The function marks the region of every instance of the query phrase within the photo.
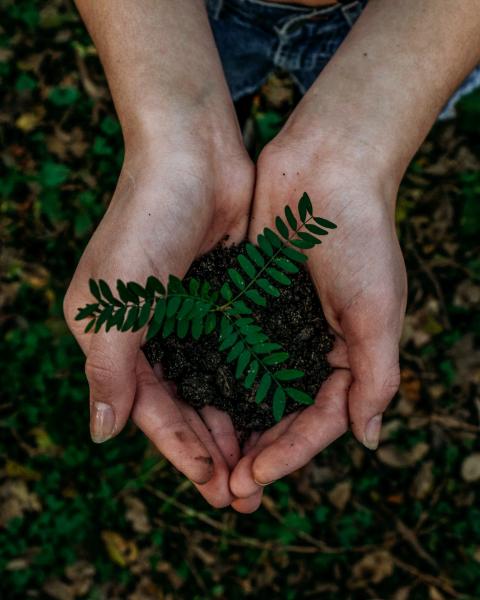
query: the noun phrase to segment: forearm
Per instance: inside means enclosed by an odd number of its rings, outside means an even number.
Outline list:
[[[332,139],[338,149],[363,155],[347,156],[346,159],[363,160],[366,168],[373,168],[374,161],[396,178],[400,178],[413,155],[428,132],[440,110],[455,89],[480,60],[480,13],[478,0],[445,0],[440,3],[436,0],[371,0],[347,38],[305,97],[293,115],[287,127],[294,130],[297,135],[304,135],[313,122],[320,125],[322,140],[327,147]]]
[[[165,129],[192,130],[194,119],[202,120],[206,114],[214,115],[219,123],[229,123],[234,130],[233,108],[209,24],[203,0],[114,0],[76,0],[76,4],[96,46],[105,71],[126,140],[140,136],[160,137]],[[197,136],[203,134],[201,129],[196,131]],[[208,131],[208,124],[202,129]]]

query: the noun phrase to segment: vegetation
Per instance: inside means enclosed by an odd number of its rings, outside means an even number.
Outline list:
[[[249,517],[208,508],[194,488],[173,470],[131,425],[116,439],[97,447],[88,436],[88,392],[84,375],[84,357],[64,324],[62,299],[80,255],[109,201],[120,168],[122,140],[95,51],[73,7],[64,1],[4,0],[0,22],[0,240],[0,598],[7,600],[43,599],[138,600],[280,598],[284,599],[361,600],[377,598],[396,600],[477,600],[480,596],[479,409],[480,187],[480,98],[477,92],[462,103],[456,123],[438,125],[416,156],[401,186],[397,214],[398,229],[409,272],[409,306],[402,346],[402,386],[386,415],[381,446],[376,453],[368,452],[346,435],[304,469],[266,488],[261,510]],[[250,145],[257,150],[272,136],[292,105],[291,84],[273,78],[252,105],[250,122],[256,134]]]
[[[117,281],[118,296],[114,295],[106,281],[89,279],[90,291],[96,301],[79,309],[76,320],[90,319],[84,331],[98,332],[104,325],[107,331],[113,327],[121,331],[137,331],[148,324],[147,340],[159,334],[165,339],[174,332],[181,340],[190,332],[194,340],[218,330],[219,350],[229,350],[226,360],[227,364],[236,361],[235,378],[244,380],[243,385],[249,390],[259,375],[263,374],[254,397],[257,403],[262,403],[273,386],[273,413],[277,422],[283,416],[287,396],[302,404],[311,404],[315,401],[306,393],[290,386],[289,382],[302,378],[305,373],[299,369],[277,368],[290,357],[282,346],[270,340],[252,316],[249,301],[261,307],[267,307],[267,296],[280,297],[278,285],[289,286],[292,282],[288,274],[297,273],[308,257],[290,246],[307,250],[321,243],[320,236],[327,235],[329,229],[337,228],[335,224],[325,219],[313,216],[310,198],[304,193],[298,203],[299,223],[288,205],[284,209],[286,222],[278,215],[275,221],[277,233],[267,227],[257,238],[257,246],[247,243],[245,249],[237,258],[239,269],[228,268],[228,276],[239,292],[234,292],[227,281],[217,290],[212,290],[209,283],[192,277],[187,289],[179,279],[170,274],[167,289],[155,276],[149,276],[144,287],[136,282]]]

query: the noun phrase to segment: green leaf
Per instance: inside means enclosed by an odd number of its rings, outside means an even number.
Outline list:
[[[247,242],[246,247],[246,251],[248,255],[255,264],[260,268],[264,266],[265,262],[264,258],[255,246]]]
[[[299,213],[301,221],[305,222],[306,217],[307,213],[311,215],[313,210],[312,204],[308,195],[305,191],[299,201],[298,208]]]
[[[125,332],[133,328],[137,320],[139,312],[139,307],[137,306],[133,306],[128,309],[126,319],[122,327],[121,331]]]
[[[226,281],[222,286],[220,290],[220,293],[224,299],[228,302],[233,298],[233,294],[229,284]]]
[[[275,350],[281,350],[282,346],[280,344],[271,342],[269,343],[261,343],[252,347],[252,351],[256,354],[268,354],[274,351]]]
[[[203,332],[204,328],[204,321],[203,317],[198,317],[200,318],[195,318],[192,323],[192,337],[196,340],[198,340],[201,336]]]
[[[256,274],[256,270],[255,267],[249,259],[243,255],[238,255],[237,260],[241,267],[248,277],[253,278],[254,278]]]
[[[303,249],[309,249],[313,248],[315,244],[300,239],[296,240],[292,240],[290,243],[296,247]]]
[[[77,320],[78,321],[91,316],[96,312],[99,307],[99,303],[96,303],[92,304],[88,304],[84,307],[80,309],[79,308],[76,317],[75,315],[75,320]]]
[[[147,341],[151,339],[159,332],[162,325],[165,314],[166,305],[166,301],[162,298],[156,302],[154,313],[149,325],[148,332],[146,338]]]
[[[283,285],[290,285],[292,282],[290,278],[288,277],[283,273],[274,268],[269,268],[267,271],[268,275],[277,282]]]
[[[210,289],[211,287],[209,282],[207,281],[206,281],[202,283],[200,291],[200,296],[205,299],[209,299],[209,295]]]
[[[112,321],[112,326],[114,326],[119,330],[121,331],[127,309],[128,308],[124,305],[123,305],[115,311]]]
[[[90,320],[90,321],[87,325],[84,330],[84,333],[88,333],[95,325],[96,321],[96,319],[94,318]]]
[[[239,300],[237,301],[236,301],[232,304],[232,308],[230,309],[230,313],[234,315],[250,314],[253,312],[252,311],[243,301]]]
[[[185,320],[177,320],[177,325],[176,332],[179,339],[184,339],[187,335],[190,323],[188,320],[184,319]]]
[[[258,245],[265,254],[270,258],[273,254],[273,249],[271,245],[265,237],[264,235],[260,234],[257,237],[257,243]]]
[[[254,319],[250,317],[244,317],[237,319],[235,322],[237,327],[242,328],[244,327],[255,323]]]
[[[258,373],[259,367],[259,363],[255,360],[250,363],[250,364],[247,372],[245,377],[244,384],[245,388],[250,389],[252,386]]]
[[[117,291],[121,299],[125,303],[130,303],[128,302],[138,303],[138,295],[134,294],[129,290],[124,282],[118,279],[116,285]]]
[[[231,279],[240,291],[244,290],[246,285],[244,280],[240,274],[236,269],[230,268],[227,271]]]
[[[177,277],[171,274],[170,273],[167,286],[168,294],[172,295],[175,294],[185,294],[186,291],[181,280]]]
[[[298,225],[295,217],[290,207],[287,205],[284,210],[285,214],[285,216],[292,230],[296,230]]]
[[[227,335],[222,341],[219,347],[219,350],[222,351],[226,350],[232,346],[234,345],[238,338],[238,334],[234,331],[233,331]]]
[[[282,237],[284,237],[287,241],[289,238],[289,232],[288,228],[283,221],[278,215],[275,220],[275,224],[278,231]]]
[[[286,390],[287,394],[294,400],[299,403],[309,405],[313,404],[314,400],[306,393],[302,391],[293,388],[287,387]]]
[[[131,281],[127,283],[127,288],[138,300],[138,297],[145,298],[147,298],[148,295],[146,291],[141,285],[136,282],[132,281]]]
[[[268,337],[265,333],[261,332],[256,332],[248,334],[247,333],[246,340],[249,345],[251,345],[260,344],[268,341]]]
[[[266,299],[256,290],[254,289],[250,289],[245,292],[246,296],[256,304],[260,306],[264,307],[268,304],[267,303]]]
[[[273,247],[278,249],[282,246],[282,242],[278,235],[268,228],[265,228],[263,233],[267,239]]]
[[[174,296],[167,299],[167,305],[166,314],[167,318],[173,317],[179,308],[181,303],[182,298],[178,296]]]
[[[294,249],[290,247],[285,247],[282,249],[282,253],[288,258],[296,262],[303,263],[305,263],[308,259],[308,257]]]
[[[274,297],[276,297],[280,296],[280,293],[278,289],[270,283],[267,279],[263,278],[259,278],[261,279],[256,280],[257,285],[264,291],[270,295]]]
[[[206,315],[205,324],[204,330],[207,335],[211,333],[215,330],[216,326],[216,313],[212,312]]]
[[[228,333],[233,331],[233,327],[230,322],[229,318],[228,318],[224,315],[222,315],[220,323],[220,335],[223,336],[227,335]]]
[[[194,298],[188,298],[184,300],[182,305],[178,313],[176,318],[179,320],[182,320],[186,318],[189,314],[195,303],[195,302]]]
[[[243,342],[239,340],[232,348],[227,356],[226,361],[227,365],[228,364],[234,361],[241,353],[244,350],[245,346]]]
[[[259,404],[264,400],[269,389],[272,381],[272,379],[269,373],[265,373],[262,378],[256,392],[255,400]]]
[[[305,226],[307,230],[314,234],[319,235],[328,235],[328,231],[317,226],[312,224],[307,223]]]
[[[314,217],[315,222],[319,225],[326,228],[331,229],[336,229],[337,227],[338,226],[334,223],[326,219],[318,217]]]
[[[138,321],[133,330],[134,331],[138,330],[145,326],[148,321],[150,317],[152,305],[152,300],[147,300],[142,306],[139,313]]]
[[[192,277],[189,282],[189,291],[192,296],[198,295],[197,294],[200,287],[200,283],[197,279]]]
[[[238,379],[241,377],[245,369],[249,363],[251,358],[251,354],[249,350],[245,349],[240,355],[238,359],[235,373],[235,377]]]
[[[282,387],[277,387],[274,394],[273,401],[273,414],[274,418],[277,422],[280,421],[284,413],[286,402],[286,396],[285,392]]]
[[[297,369],[283,369],[275,372],[275,378],[280,381],[289,381],[301,378],[306,374],[302,371]]]
[[[319,240],[314,236],[308,233],[302,232],[298,232],[298,234],[299,238],[303,240],[311,243],[314,245],[320,244],[322,240]]]
[[[98,317],[95,324],[95,333],[97,333],[100,329],[103,324],[108,322],[111,317],[113,312],[113,308],[112,305],[107,305]]]
[[[108,302],[117,306],[121,306],[122,304],[121,302],[114,297],[112,292],[109,286],[105,280],[101,279],[100,278],[99,283],[100,290],[103,296]]]
[[[280,257],[275,259],[274,258],[274,263],[283,270],[288,273],[290,273],[294,274],[299,272],[299,268],[289,260]]]
[[[154,296],[156,293],[160,295],[165,295],[166,291],[161,281],[153,276],[148,276],[146,284],[146,291],[149,296]]]
[[[59,186],[67,180],[71,170],[65,165],[49,161],[44,163],[43,163],[39,174],[40,182],[45,188],[54,188]]]
[[[278,352],[265,357],[263,360],[263,363],[268,366],[280,364],[281,363],[288,359],[289,355],[287,352]]]
[[[177,321],[174,317],[172,317],[165,320],[162,332],[162,337],[165,339],[169,337],[173,332]]]
[[[101,296],[100,290],[98,286],[98,285],[94,279],[90,278],[89,281],[89,288],[91,293],[96,299],[100,301],[102,299]]]

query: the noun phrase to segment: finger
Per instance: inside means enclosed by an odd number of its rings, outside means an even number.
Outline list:
[[[362,327],[358,328],[358,323],[346,323],[345,330],[350,368],[353,376],[353,380],[348,397],[348,407],[350,419],[350,425],[356,438],[368,448],[373,450],[378,447],[382,419],[382,415],[398,389],[400,381],[399,356],[399,335],[393,326],[383,325],[385,321],[379,320],[371,322],[371,329],[367,334]]]
[[[342,368],[347,369],[349,368],[348,353],[347,347],[345,341],[341,338],[339,336],[335,336],[335,340],[333,349],[327,354],[327,359],[329,364],[334,368]]]
[[[240,458],[240,449],[236,433],[230,418],[226,413],[211,406],[206,406],[199,412],[217,446],[221,452],[229,468],[232,469],[237,463]]]
[[[250,514],[254,512],[258,509],[261,504],[263,493],[263,489],[260,489],[253,495],[248,498],[239,498],[234,500],[231,504],[233,509],[240,513],[246,514]]]
[[[213,475],[214,471],[213,459],[205,446],[185,420],[183,415],[170,393],[157,379],[143,354],[139,354],[137,364],[137,387],[132,416],[133,420],[167,459],[193,483],[203,484],[209,481]]]
[[[90,429],[93,442],[100,443],[106,441],[118,433],[124,426],[130,414],[136,391],[136,376],[135,367],[139,350],[139,335],[111,330],[110,332],[101,331],[92,335],[85,366],[85,370],[90,392]]]
[[[177,400],[177,404],[183,414],[185,421],[197,435],[206,448],[213,460],[213,473],[209,481],[203,484],[195,483],[195,486],[209,504],[216,508],[222,508],[230,505],[234,498],[230,491],[229,484],[229,480],[230,470],[222,452],[217,445],[206,425],[195,410],[184,402]]]
[[[312,458],[345,432],[348,428],[347,401],[347,394],[351,380],[351,376],[348,370],[336,370],[322,386],[313,405],[303,410],[284,432],[275,440],[264,448],[253,461],[252,470],[254,480],[261,484],[271,483],[300,468],[309,462]]]
[[[261,489],[261,485],[254,480],[252,469],[252,465],[257,455],[270,444],[272,444],[289,426],[297,417],[298,413],[294,413],[284,418],[276,425],[262,434],[244,457],[240,460],[230,476],[230,488],[233,494],[238,498],[248,498],[257,493]]]

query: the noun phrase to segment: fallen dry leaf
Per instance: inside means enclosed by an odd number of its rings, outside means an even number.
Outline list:
[[[41,508],[40,500],[36,494],[29,491],[27,484],[24,480],[7,480],[0,488],[0,527],[5,525],[12,519],[16,517],[21,517],[26,512],[39,512]]]
[[[383,463],[391,467],[398,468],[405,468],[413,465],[424,457],[429,452],[429,446],[424,442],[420,442],[409,450],[404,450],[392,444],[388,444],[380,447],[377,451],[377,458]]]
[[[431,494],[434,483],[433,468],[434,464],[433,461],[427,461],[422,464],[412,483],[410,494],[417,500],[423,500]]]
[[[372,583],[377,584],[386,578],[392,575],[394,570],[394,564],[390,553],[384,550],[379,550],[366,555],[358,562],[353,566],[352,571],[353,576],[349,583],[351,588],[363,587],[364,583]]]
[[[119,534],[113,531],[105,530],[100,534],[103,540],[108,554],[113,562],[123,567],[127,566],[135,561],[138,555],[138,549],[135,542],[127,540]]]
[[[339,482],[328,494],[328,497],[330,501],[339,511],[343,511],[345,507],[350,499],[352,490],[352,485],[350,481]]]
[[[480,453],[474,453],[469,456],[465,458],[462,464],[461,469],[461,474],[463,479],[468,482],[472,482],[480,480]]]
[[[129,496],[124,499],[127,510],[125,516],[132,526],[133,530],[138,533],[145,534],[151,532],[151,525],[149,521],[147,510],[143,502],[141,502],[137,497]]]

